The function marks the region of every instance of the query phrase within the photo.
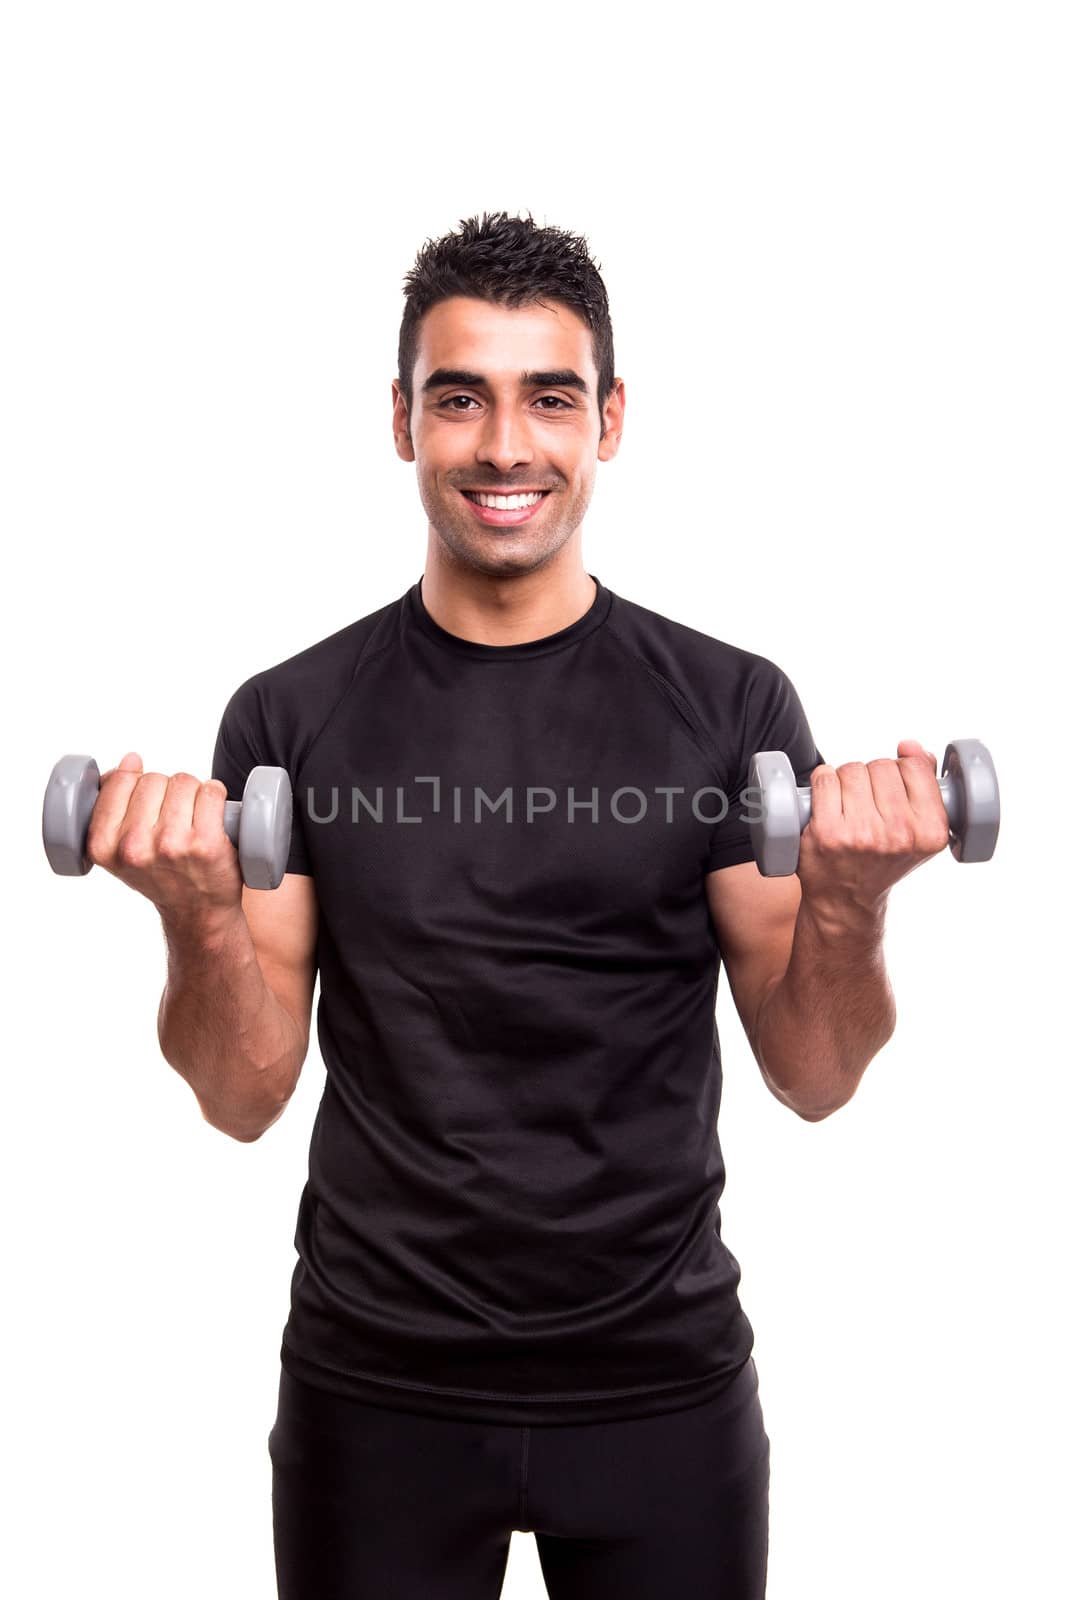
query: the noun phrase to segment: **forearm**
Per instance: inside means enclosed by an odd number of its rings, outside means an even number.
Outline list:
[[[878,912],[818,912],[802,897],[797,915],[791,956],[787,971],[762,1004],[757,1018],[755,1051],[759,1065],[773,1092],[800,1115],[811,1121],[827,1116],[852,1097],[869,1062],[891,1036],[895,1025],[895,1003],[885,966],[882,939],[885,903]]]
[[[240,1141],[252,1141],[279,1116],[292,1091],[304,1055],[304,1041],[295,1021],[278,1001],[263,978],[247,921],[239,908],[235,913],[210,921],[182,922],[163,916],[168,972],[158,1014],[158,1037],[163,1056],[193,1089],[206,1121]]]

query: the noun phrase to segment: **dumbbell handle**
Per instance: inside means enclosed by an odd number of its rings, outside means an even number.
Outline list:
[[[938,785],[948,820],[950,853],[960,862],[979,862],[991,859],[997,840],[1000,813],[999,790],[992,759],[987,747],[976,739],[953,740],[946,748]],[[797,787],[788,754],[781,751],[762,751],[750,758],[748,797],[755,799],[757,815],[747,819],[754,829],[754,850],[757,863],[764,876],[785,876],[797,871],[801,833],[812,819],[812,793],[810,786]]]
[[[79,808],[86,822],[99,796],[100,781],[98,773],[89,772],[83,778],[80,794],[73,784],[57,784],[54,794],[65,803],[64,808],[73,819],[75,807]],[[242,802],[227,800],[224,804],[223,827],[227,837],[236,849],[239,844],[239,837]]]
[[[954,833],[958,833],[962,818],[962,797],[959,781],[948,773],[938,779],[938,784],[946,811],[950,830]],[[810,786],[797,786],[797,794],[800,830],[804,830],[811,818],[811,798],[812,792]]]
[[[253,889],[277,889],[284,876],[289,851],[292,820],[292,789],[285,769],[260,765],[248,772],[242,801],[225,800],[222,821],[226,837],[238,852],[244,884]],[[85,876],[91,868],[86,848],[91,816],[100,794],[100,773],[96,762],[88,755],[67,755],[56,763],[46,787],[42,817],[42,839],[52,871],[65,876]]]
[[[223,827],[227,837],[236,849],[239,844],[239,836],[240,824],[243,802],[227,800],[224,805],[223,822]]]

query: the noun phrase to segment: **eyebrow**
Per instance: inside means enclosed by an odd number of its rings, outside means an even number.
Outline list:
[[[523,371],[520,375],[520,383],[523,388],[570,388],[584,395],[588,395],[588,386],[578,373],[569,368],[542,371]],[[432,372],[422,386],[421,393],[425,395],[437,390],[455,385],[466,387],[486,386],[487,382],[485,375],[462,369],[437,368]]]

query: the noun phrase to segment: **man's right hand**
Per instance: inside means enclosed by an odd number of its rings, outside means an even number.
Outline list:
[[[195,920],[241,910],[243,882],[237,851],[223,829],[226,788],[219,780],[200,781],[188,773],[175,774],[143,773],[140,755],[129,752],[116,767],[101,774],[99,795],[91,813],[86,846],[90,863],[101,866],[153,902],[165,918]]]

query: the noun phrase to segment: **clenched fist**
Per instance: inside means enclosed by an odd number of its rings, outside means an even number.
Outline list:
[[[851,762],[838,767],[820,765],[811,772],[811,818],[801,835],[797,871],[805,899],[825,907],[877,912],[883,907],[890,888],[913,869],[945,848],[949,838],[948,818],[937,778],[937,758],[915,740],[899,741],[897,761],[887,757],[869,763]]]
[[[242,876],[237,852],[224,831],[225,786],[215,778],[202,783],[189,773],[143,773],[140,756],[129,752],[116,767],[101,775],[99,796],[92,810],[86,845],[88,858],[152,901],[162,913],[193,916],[240,908],[242,901]]]

